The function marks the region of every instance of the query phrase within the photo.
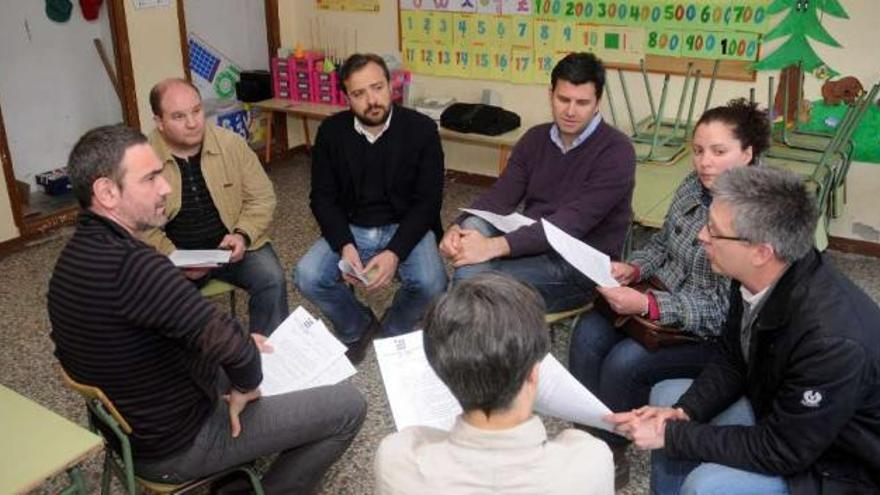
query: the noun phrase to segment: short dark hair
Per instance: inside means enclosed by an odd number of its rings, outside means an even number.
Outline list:
[[[457,284],[433,303],[425,315],[424,346],[428,362],[466,411],[481,410],[488,416],[493,411],[509,409],[533,366],[544,358],[550,347],[549,336],[545,321],[545,306],[542,298],[535,289],[506,275],[490,272],[481,274]]]
[[[147,143],[147,138],[138,130],[122,125],[96,127],[83,135],[74,146],[68,158],[68,173],[74,194],[82,208],[89,208],[92,204],[92,186],[96,180],[105,177],[109,178],[121,187],[124,171],[122,167],[122,162],[126,150],[133,146]]]
[[[580,85],[588,83],[594,83],[597,100],[602,98],[606,78],[605,69],[601,60],[597,58],[594,54],[585,52],[572,52],[567,55],[558,62],[551,72],[551,89],[555,89],[558,80],[564,80],[575,85]]]
[[[355,53],[348,57],[339,68],[338,75],[338,83],[341,90],[347,95],[348,93],[345,83],[351,76],[354,73],[360,70],[370,63],[374,63],[380,66],[384,74],[386,81],[390,82],[390,72],[383,58],[378,55],[371,53]]]
[[[735,167],[720,174],[713,186],[713,201],[724,202],[733,210],[733,225],[736,235],[752,243],[766,243],[772,246],[775,254],[779,259],[791,263],[805,256],[814,246],[814,236],[819,216],[819,211],[815,197],[810,193],[803,179],[790,171],[768,167]]]
[[[165,93],[170,86],[174,84],[182,84],[188,86],[195,91],[197,95],[201,98],[201,95],[199,90],[192,82],[182,78],[169,78],[158,83],[153,86],[149,94],[149,101],[152,112],[156,117],[161,117],[162,115],[161,101]]]
[[[715,107],[704,112],[694,128],[694,133],[700,125],[718,121],[730,126],[736,139],[740,142],[742,150],[752,146],[752,160],[750,164],[758,163],[760,156],[770,147],[771,127],[767,112],[759,109],[757,103],[751,102],[744,98],[731,99],[726,105]]]

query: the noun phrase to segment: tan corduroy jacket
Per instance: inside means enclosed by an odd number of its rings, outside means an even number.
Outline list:
[[[268,228],[272,220],[276,202],[273,186],[256,155],[242,138],[233,132],[206,123],[201,162],[202,171],[210,194],[218,210],[222,222],[231,233],[238,229],[243,232],[252,240],[248,250],[258,249],[268,241]],[[181,207],[181,176],[170,150],[156,129],[149,136],[149,141],[164,164],[163,175],[173,189],[167,198],[166,211],[170,222],[179,212]],[[155,247],[162,254],[169,254],[176,248],[162,229],[152,229],[145,235],[144,240]]]

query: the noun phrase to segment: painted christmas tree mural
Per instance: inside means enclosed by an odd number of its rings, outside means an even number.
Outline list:
[[[771,15],[787,12],[784,17],[764,36],[763,43],[787,37],[783,44],[752,67],[756,70],[781,69],[774,105],[774,113],[779,116],[784,109],[783,102],[787,86],[788,104],[788,114],[785,119],[791,127],[799,117],[808,118],[800,100],[800,87],[804,72],[811,71],[821,79],[828,79],[838,74],[822,61],[810,45],[809,39],[834,47],[842,46],[822,27],[819,13],[827,14],[835,17],[849,19],[838,0],[773,0],[767,11]]]

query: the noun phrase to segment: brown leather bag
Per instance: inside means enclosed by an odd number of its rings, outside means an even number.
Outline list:
[[[676,328],[664,327],[646,318],[635,315],[617,315],[602,297],[597,297],[594,302],[598,310],[613,320],[614,326],[642,345],[651,352],[663,347],[691,343],[705,342],[706,339],[692,332],[686,332]],[[658,280],[653,277],[647,281],[637,283],[631,287],[643,293],[651,289],[667,291],[664,285]]]

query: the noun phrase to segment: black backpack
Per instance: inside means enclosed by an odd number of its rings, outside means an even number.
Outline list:
[[[521,125],[520,117],[515,113],[496,106],[481,104],[456,103],[449,106],[441,115],[440,123],[444,128],[463,133],[474,133],[492,136],[499,135],[517,128]]]

